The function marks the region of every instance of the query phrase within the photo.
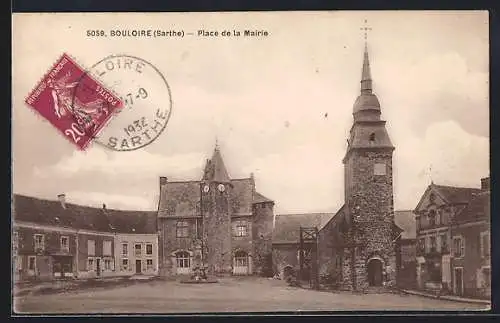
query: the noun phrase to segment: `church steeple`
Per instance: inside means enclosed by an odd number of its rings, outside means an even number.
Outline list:
[[[354,105],[353,109],[354,121],[375,121],[380,120],[380,105],[379,101],[377,97],[373,92],[372,78],[371,74],[368,50],[368,46],[365,40],[365,45],[364,49],[363,58],[362,72],[360,86],[360,94],[357,99]]]
[[[216,140],[214,151],[211,159],[206,161],[207,163],[205,168],[203,180],[218,182],[222,183],[226,183],[230,182],[230,179],[228,173],[224,164],[218,143]]]
[[[364,54],[363,61],[362,73],[361,84],[361,94],[371,94],[372,92],[372,81],[370,67],[367,42],[365,42]]]
[[[351,153],[353,149],[366,148],[374,149],[385,148],[394,149],[385,126],[385,121],[381,120],[381,110],[379,101],[377,97],[373,92],[372,79],[367,42],[365,38],[360,86],[360,93],[355,102],[353,108],[353,125],[351,129],[347,148],[346,157]]]

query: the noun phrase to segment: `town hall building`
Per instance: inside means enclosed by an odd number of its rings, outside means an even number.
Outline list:
[[[160,275],[188,275],[193,273],[196,268],[205,268],[209,274],[222,274],[226,273],[238,275],[265,274],[266,269],[272,276],[272,265],[271,242],[274,216],[274,202],[256,191],[254,177],[236,179],[230,178],[223,161],[220,149],[217,144],[211,159],[207,160],[202,179],[194,181],[170,181],[165,177],[160,177],[160,195],[158,217]]]

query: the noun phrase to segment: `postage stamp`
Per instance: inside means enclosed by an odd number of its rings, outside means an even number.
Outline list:
[[[64,53],[28,96],[25,102],[45,118],[81,150],[85,150],[92,141],[110,120],[115,112],[119,111],[123,106],[122,100],[106,88],[99,82],[91,76],[68,55]]]
[[[172,99],[170,87],[162,73],[152,64],[141,58],[128,55],[112,55],[102,59],[89,69],[89,74],[107,84],[112,91],[121,95],[120,99],[124,102],[124,107],[98,136],[95,141],[115,151],[132,151],[147,146],[157,139],[164,130],[169,120],[172,109]]]

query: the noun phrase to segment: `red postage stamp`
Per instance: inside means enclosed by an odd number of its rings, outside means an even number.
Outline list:
[[[108,90],[91,76],[70,57],[65,52],[29,95],[26,100],[27,104],[36,110],[81,150],[85,149],[109,121],[115,112],[123,107],[121,99]]]

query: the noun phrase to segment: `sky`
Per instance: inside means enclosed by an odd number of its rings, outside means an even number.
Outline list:
[[[344,204],[343,159],[349,130],[352,124],[352,107],[359,92],[364,42],[362,28],[365,18],[372,29],[367,36],[374,92],[379,98],[383,118],[394,146],[394,201],[396,210],[414,209],[431,180],[436,184],[473,187],[480,187],[480,178],[489,176],[489,58],[488,15],[486,11],[424,11],[205,13],[163,13],[13,14],[13,70],[12,155],[13,193],[55,200],[58,194],[65,193],[68,202],[119,209],[156,210],[158,203],[160,175],[173,180],[199,180],[206,159],[211,156],[217,138],[228,172],[232,178],[245,178],[254,173],[257,190],[275,201],[275,213],[335,212]],[[110,54],[124,53],[146,59],[161,71],[170,86],[172,97],[172,113],[164,132],[149,146],[130,152],[117,152],[95,144],[82,152],[24,103],[24,99],[63,52],[69,53],[87,68]],[[88,29],[133,29],[145,28],[184,31],[237,29],[266,30],[270,34],[266,37],[214,38],[189,37],[168,39],[93,38],[85,36]]]

